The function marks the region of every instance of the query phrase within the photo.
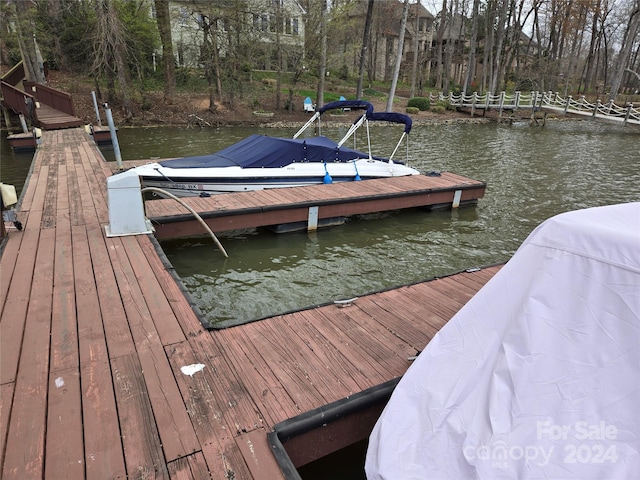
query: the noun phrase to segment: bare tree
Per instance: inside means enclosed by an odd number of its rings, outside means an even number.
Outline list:
[[[163,48],[162,52],[164,87],[164,100],[166,104],[172,104],[175,95],[176,81],[175,67],[173,51],[173,44],[171,30],[169,4],[167,0],[155,0],[155,5],[156,17],[158,29]]]
[[[220,85],[219,74],[220,70],[216,30],[217,18],[212,18],[200,13],[201,26],[203,35],[202,54],[202,62],[204,69],[205,78],[207,79],[209,99],[209,105],[208,110],[212,112],[216,112],[215,95],[216,90],[214,86]],[[221,96],[221,89],[218,94]]]
[[[439,89],[443,89],[443,52],[444,34],[448,23],[447,6],[447,0],[442,0],[442,5],[437,33],[436,54],[436,81],[435,86]]]
[[[489,89],[491,93],[495,94],[498,88],[498,79],[500,78],[503,66],[501,62],[503,51],[503,45],[505,34],[504,35],[508,4],[507,0],[500,0],[499,5],[499,12],[497,24],[497,32],[496,30],[497,43],[495,47],[493,71],[491,80],[491,84]]]
[[[413,52],[412,66],[411,81],[410,98],[415,96],[418,68],[419,46],[419,27],[420,29],[419,20],[419,11],[417,7],[420,4],[416,4],[415,13],[415,21],[413,39],[414,40],[413,47]]]
[[[462,90],[465,95],[470,87],[475,76],[476,56],[478,29],[478,21],[480,0],[473,0],[472,23],[472,28],[470,38],[469,50],[467,66],[467,70]]]
[[[614,100],[619,92],[625,71],[635,75],[640,79],[640,75],[630,69],[631,65],[631,54],[634,43],[640,33],[640,0],[636,0],[633,9],[630,14],[628,23],[626,27],[621,50],[619,54],[609,97],[610,100]]]
[[[397,49],[397,53],[389,96],[386,107],[387,111],[393,111],[393,102],[398,79],[403,52],[406,27],[409,7],[409,0],[404,0],[404,4]]]
[[[371,28],[374,6],[375,0],[368,0],[368,4],[363,35],[358,74],[358,82],[356,92],[356,98],[358,99],[362,98],[363,86],[364,68],[367,57],[367,53],[371,39]]]
[[[121,105],[127,118],[133,117],[131,102],[132,81],[126,58],[126,32],[112,0],[96,0],[96,15],[97,21],[93,39],[94,43],[94,60],[92,68],[92,72],[97,75],[105,73],[107,78],[109,98],[112,102],[116,97],[116,91],[114,81],[117,77],[120,87],[120,97]]]
[[[15,17],[16,19],[15,26],[26,76],[28,80],[40,83],[45,83],[44,68],[35,33],[35,24],[29,6],[28,2],[19,1],[15,3]]]
[[[326,72],[327,54],[327,0],[321,0],[320,31],[321,42],[319,67],[318,72],[317,100],[316,101],[318,107],[322,107],[324,104],[324,89]]]

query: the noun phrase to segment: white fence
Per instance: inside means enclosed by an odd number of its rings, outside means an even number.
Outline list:
[[[605,103],[598,101],[590,104],[583,95],[576,100],[571,96],[563,98],[556,92],[532,92],[528,93],[518,92],[511,94],[502,91],[499,95],[485,94],[481,95],[476,92],[469,95],[441,94],[430,94],[430,101],[434,103],[440,101],[448,101],[452,106],[470,108],[472,116],[476,110],[498,109],[502,115],[503,110],[532,109],[532,113],[536,111],[542,111],[566,114],[573,114],[590,117],[597,119],[611,120],[625,124],[633,124],[640,125],[640,108],[630,103],[624,106],[617,105],[612,101]]]

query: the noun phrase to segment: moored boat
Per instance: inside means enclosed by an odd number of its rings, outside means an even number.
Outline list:
[[[367,152],[345,147],[345,143],[361,125],[367,125],[367,140],[369,140],[368,121],[384,121],[404,124],[405,128],[398,145],[405,139],[411,128],[411,118],[403,114],[387,112],[374,113],[371,104],[365,101],[337,101],[320,108],[293,138],[281,138],[254,134],[224,149],[212,154],[174,159],[142,165],[134,169],[140,177],[143,187],[156,187],[178,196],[206,196],[212,194],[322,184],[411,175],[416,175],[420,172],[402,163],[389,158],[372,155],[370,145]],[[306,137],[300,136],[317,121],[320,133],[319,121],[324,113],[336,109],[364,110],[339,143],[322,135]]]

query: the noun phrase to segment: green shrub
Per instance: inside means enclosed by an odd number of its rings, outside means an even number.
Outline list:
[[[409,107],[406,107],[406,113],[411,114],[418,114],[420,110],[418,107],[411,106],[407,106]]]
[[[445,106],[441,105],[434,105],[431,109],[432,112],[440,114],[445,112],[446,110]]]
[[[422,111],[424,111],[429,110],[430,106],[430,99],[423,97],[414,97],[410,99],[409,99],[407,107],[415,107]]]
[[[449,102],[445,100],[441,100],[437,102],[436,106],[439,106],[446,110],[456,110],[456,107]]]

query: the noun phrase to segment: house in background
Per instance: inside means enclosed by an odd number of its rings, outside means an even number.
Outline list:
[[[393,74],[399,42],[403,11],[403,2],[397,1],[379,1],[374,4],[374,9],[371,30],[371,45],[368,51],[366,66],[370,80],[379,80],[390,81]],[[430,68],[429,59],[433,34],[433,28],[434,16],[418,2],[410,4],[405,31],[400,75],[407,78],[411,75],[415,58],[418,71],[418,77],[428,78]],[[351,18],[354,31],[360,32],[364,31],[368,1],[360,1],[353,8],[349,14]],[[357,57],[353,63],[353,70],[357,71]]]
[[[275,69],[277,64],[276,52],[278,43],[287,54],[282,57],[284,70],[304,55],[304,44],[305,36],[304,19],[305,11],[296,0],[256,0],[234,1],[186,0],[170,0],[169,3],[174,51],[177,66],[191,68],[201,67],[204,62],[203,51],[206,42],[210,42],[208,47],[215,49],[222,60],[238,49],[252,54],[243,57],[255,59],[255,64],[250,68],[261,69]]]

